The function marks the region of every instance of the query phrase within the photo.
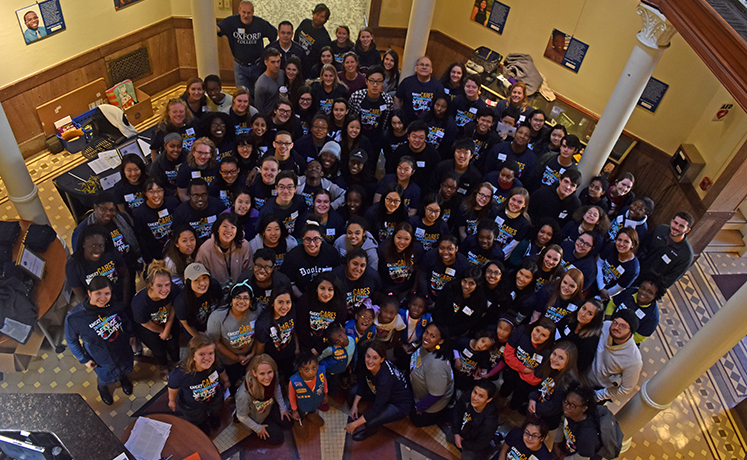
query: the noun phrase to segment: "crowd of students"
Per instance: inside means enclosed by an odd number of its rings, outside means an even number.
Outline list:
[[[157,360],[169,390],[169,406],[207,432],[218,426],[226,389],[235,397],[235,418],[270,443],[283,443],[283,429],[292,426],[299,437],[325,422],[316,412],[327,408],[327,394],[351,404],[349,431],[357,441],[373,435],[382,424],[408,417],[417,427],[451,421],[451,439],[467,458],[486,458],[499,422],[496,391],[528,419],[509,434],[496,458],[552,458],[543,441],[557,427],[555,457],[591,458],[601,443],[592,406],[630,393],[637,382],[643,362],[637,345],[653,334],[658,324],[657,302],[690,265],[693,254],[686,237],[694,222],[687,212],[678,212],[668,225],[650,225],[654,202],[634,196],[634,175],[625,172],[612,184],[599,175],[582,191],[575,157],[582,143],[561,126],[548,127],[543,111],[531,108],[524,83],[517,82],[496,108],[479,98],[481,81],[456,62],[437,80],[428,57],[419,58],[414,74],[398,83],[397,54],[389,49],[382,60],[370,30],[364,28],[353,45],[348,27],[339,26],[333,43],[323,27],[331,12],[321,3],[296,31],[286,20],[276,29],[254,14],[252,2],[242,1],[238,13],[219,23],[219,34],[229,36],[236,63],[238,87],[232,96],[223,93],[218,76],[190,80],[183,98],[169,100],[152,143],[152,162],[148,168],[140,157],[128,154],[121,163],[122,180],[111,193],[98,194],[92,213],[73,232],[74,252],[66,267],[67,282],[82,302],[67,315],[67,341],[77,360],[96,370],[101,400],[112,405],[110,385],[119,381],[125,394],[131,394],[132,357],[146,345]],[[179,360],[180,334],[189,337],[187,357]],[[135,293],[135,274],[141,270],[147,286]],[[262,35],[273,43],[261,50]],[[252,105],[253,93],[263,101]]]

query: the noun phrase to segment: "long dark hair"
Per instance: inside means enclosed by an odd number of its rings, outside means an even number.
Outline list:
[[[404,201],[404,191],[401,185],[396,182],[393,182],[386,185],[382,192],[377,215],[377,222],[384,223],[382,222],[391,221],[399,223],[407,221],[408,217],[408,213]],[[387,214],[387,210],[385,204],[386,197],[392,192],[396,192],[400,198],[400,203],[398,208],[391,214]]]
[[[471,193],[462,201],[461,208],[464,213],[468,215],[472,212],[476,212],[478,221],[487,218],[493,208],[496,204],[495,200],[492,195],[494,188],[489,182],[482,182],[475,187]],[[491,196],[488,204],[478,211],[475,210],[477,203],[476,199],[478,194],[482,188],[487,188],[491,190]]]
[[[450,73],[454,67],[459,67],[462,71],[462,76],[460,81],[460,85],[464,83],[464,79],[467,75],[466,69],[463,63],[456,61],[449,65],[441,76],[440,81],[445,88],[450,88],[452,87],[450,79]]]
[[[394,61],[394,66],[391,71],[392,75],[390,76],[384,75],[385,79],[385,84],[389,84],[392,82],[399,80],[400,73],[399,68],[399,57],[396,51],[392,49],[390,49],[385,52],[385,56],[389,55]],[[382,66],[383,64],[383,58],[382,60]]]
[[[198,325],[197,320],[197,314],[200,304],[203,299],[208,302],[215,302],[216,305],[220,305],[223,299],[223,293],[219,283],[214,283],[211,277],[210,285],[207,292],[202,296],[198,298],[193,290],[191,281],[185,279],[184,286],[184,291],[187,321],[190,326],[195,327]]]
[[[326,310],[335,309],[339,306],[344,305],[346,306],[346,296],[345,291],[338,277],[331,272],[323,272],[316,276],[312,281],[306,290],[306,294],[308,297],[309,304],[312,310],[317,309],[324,309]],[[317,290],[320,284],[325,281],[326,281],[332,284],[334,291],[334,296],[327,306],[320,301],[317,294]],[[342,319],[338,317],[338,321],[342,321]]]
[[[140,172],[140,176],[136,185],[142,185],[148,177],[148,172],[146,168],[143,159],[139,155],[135,154],[126,154],[122,159],[120,166],[121,179],[127,181],[125,174],[125,168],[127,164],[133,164],[139,168]]]
[[[535,375],[542,379],[552,377],[556,384],[556,389],[559,388],[567,387],[569,382],[578,381],[577,361],[578,355],[578,350],[575,344],[567,340],[563,340],[556,343],[552,348],[551,352],[557,349],[561,349],[565,351],[567,355],[567,360],[566,365],[563,369],[559,371],[552,369],[549,357],[543,362],[539,368],[535,370]]]
[[[571,331],[575,331],[578,324],[578,312],[587,302],[593,305],[597,308],[597,312],[591,322],[582,328],[582,329],[578,335],[581,338],[586,338],[601,335],[603,327],[604,315],[604,307],[601,301],[591,298],[581,304],[578,310],[567,314],[567,325]]]
[[[231,212],[219,214],[211,229],[211,233],[214,239],[215,245],[220,245],[219,234],[219,229],[223,222],[228,222],[236,227],[236,234],[233,240],[233,244],[237,249],[241,247],[244,240],[244,232],[242,226],[239,222],[238,216],[232,211]]]
[[[198,245],[199,239],[197,234],[193,227],[185,223],[177,226],[174,230],[164,252],[164,257],[170,259],[174,264],[179,278],[183,279],[184,270],[194,259],[198,250]],[[192,254],[191,260],[182,253],[176,246],[180,235],[185,232],[191,232],[195,239],[195,249]]]
[[[414,254],[416,241],[415,239],[413,227],[407,222],[401,222],[396,225],[392,234],[388,237],[389,243],[384,254],[386,260],[390,262],[398,260],[400,254],[397,250],[394,240],[395,236],[399,231],[403,230],[409,233],[411,237],[411,241],[407,248],[402,253],[405,265],[409,267],[413,264],[412,257]]]
[[[433,326],[437,328],[441,337],[445,341],[433,352],[436,358],[447,361],[453,366],[453,362],[454,358],[453,353],[453,349],[451,343],[448,327],[447,326],[438,324],[432,321],[427,327]]]

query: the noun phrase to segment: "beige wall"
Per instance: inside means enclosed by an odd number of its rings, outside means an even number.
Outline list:
[[[66,29],[42,40],[26,45],[14,11],[34,3],[30,0],[2,0],[0,11],[0,41],[3,45],[2,57],[3,64],[0,68],[0,87],[4,86],[89,50],[116,39],[121,36],[171,16],[171,2],[161,0],[145,0],[116,11],[113,0],[61,0],[61,9],[66,25]],[[177,0],[185,2],[189,0]]]
[[[694,182],[695,189],[702,198],[706,193],[697,186],[703,178],[707,176],[713,181],[723,172],[739,149],[747,140],[747,114],[737,105],[733,99],[723,87],[719,87],[715,95],[705,106],[701,116],[697,121],[695,127],[684,143],[694,144],[706,162],[706,166]],[[714,116],[723,104],[733,104],[734,107],[723,121],[713,121]]]

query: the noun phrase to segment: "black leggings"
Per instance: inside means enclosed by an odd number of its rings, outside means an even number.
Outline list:
[[[191,406],[186,406],[180,403],[179,399],[177,399],[177,404],[178,408],[183,414],[186,420],[201,428],[210,418],[218,416],[224,405],[223,395],[221,389],[221,393],[210,401],[209,402],[201,403],[197,407]]]
[[[264,441],[272,445],[278,445],[284,443],[284,435],[283,430],[290,428],[292,425],[292,420],[283,420],[277,403],[274,403],[266,419],[260,425],[267,425],[265,429],[269,436]]]
[[[151,350],[159,365],[167,367],[169,359],[174,363],[179,363],[179,344],[180,326],[175,324],[171,330],[171,338],[166,341],[162,340],[158,334],[140,325],[138,327],[137,331],[141,341]]]
[[[531,385],[524,381],[516,371],[510,368],[505,368],[503,372],[503,377],[504,381],[500,390],[500,395],[503,397],[507,397],[513,393],[510,405],[511,410],[517,410],[528,403],[529,394],[536,386]]]

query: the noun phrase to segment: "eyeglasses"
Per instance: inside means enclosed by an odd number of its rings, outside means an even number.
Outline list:
[[[389,197],[385,198],[386,203],[394,205],[398,205],[402,202],[400,201],[402,200],[398,199],[387,198]]]
[[[486,275],[497,276],[503,275],[501,274],[503,273],[499,270],[486,270]]]
[[[248,302],[252,300],[252,299],[250,296],[246,296],[241,295],[233,297],[233,301],[234,300],[242,302]]]
[[[383,84],[384,80],[379,80],[367,79],[367,82],[372,84],[374,85],[378,85]]]
[[[301,97],[300,99],[299,97],[299,102],[311,102],[313,101],[312,98],[305,97]]]
[[[277,144],[277,146],[289,146],[293,144],[293,142],[286,142],[274,141],[275,144]]]
[[[426,206],[425,211],[433,214],[437,214],[441,212],[440,208],[433,208],[427,207]]]
[[[221,175],[222,174],[231,175],[236,174],[238,173],[238,169],[233,169],[229,170],[220,170]]]
[[[593,246],[593,243],[590,243],[580,238],[576,240],[576,243],[581,244],[583,247],[590,248]]]
[[[291,191],[295,189],[297,187],[294,185],[284,185],[278,184],[276,186],[278,190],[287,191]]]
[[[317,244],[321,243],[323,240],[324,239],[320,237],[316,237],[310,238],[311,237],[306,237],[302,239],[303,243],[308,244],[316,243]]]
[[[540,434],[534,434],[527,430],[525,430],[523,434],[527,437],[531,439],[538,440],[542,439],[542,435]]]
[[[205,152],[203,151],[195,151],[194,154],[196,156],[209,156],[213,153],[210,151]]]
[[[489,199],[493,196],[485,194],[481,192],[479,192],[478,191],[477,196],[482,198],[485,199]]]
[[[276,110],[278,111],[276,112],[284,114],[290,114],[291,112],[291,110],[289,109],[280,109],[280,108]]]
[[[270,272],[274,269],[274,265],[264,265],[254,263],[254,270],[257,271],[262,271],[266,273]]]
[[[570,408],[575,410],[576,409],[580,407],[586,407],[584,406],[580,406],[570,402],[570,401],[566,399],[563,401],[563,405]]]

